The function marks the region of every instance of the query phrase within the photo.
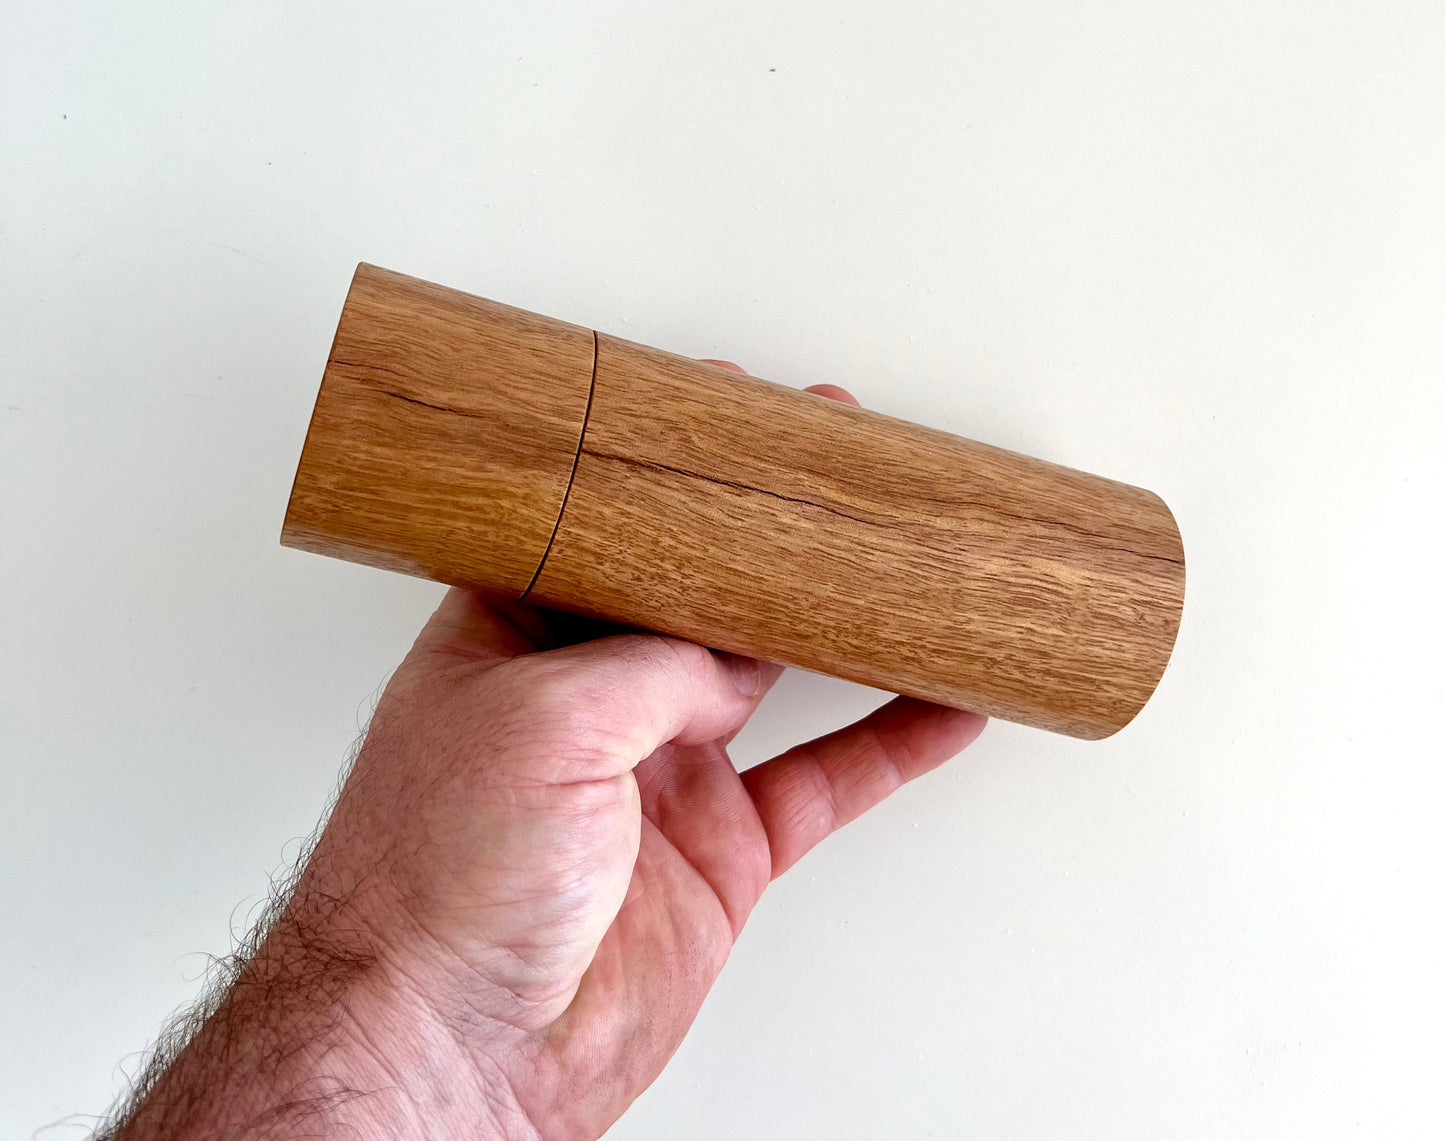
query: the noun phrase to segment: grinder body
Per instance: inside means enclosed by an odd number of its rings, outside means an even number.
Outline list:
[[[664,633],[1079,737],[1106,737],[1133,718],[1159,682],[1177,634],[1184,591],[1184,556],[1177,527],[1164,502],[1148,491],[974,442],[362,264],[353,280],[323,380],[283,528],[283,543]]]

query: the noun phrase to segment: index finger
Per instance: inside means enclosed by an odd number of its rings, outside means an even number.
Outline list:
[[[741,778],[753,801],[768,838],[774,879],[792,865],[817,843],[887,797],[905,783],[937,767],[972,742],[987,723],[985,716],[900,696],[851,725],[794,748],[743,773]]]

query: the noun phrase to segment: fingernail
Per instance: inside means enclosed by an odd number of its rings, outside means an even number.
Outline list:
[[[753,658],[734,654],[719,654],[721,659],[739,692],[746,697],[754,697],[761,691],[761,672],[759,662]]]

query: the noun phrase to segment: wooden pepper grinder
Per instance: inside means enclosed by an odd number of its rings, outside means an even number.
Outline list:
[[[283,544],[640,627],[1071,735],[1099,739],[1121,728],[1141,709],[1163,674],[1179,625],[1186,573],[1180,536],[1167,506],[1149,491],[1046,463],[362,264],[348,293],[303,450],[282,533]]]

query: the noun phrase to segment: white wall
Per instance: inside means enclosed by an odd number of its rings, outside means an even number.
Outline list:
[[[207,952],[222,952],[319,811],[373,696],[440,592],[430,585],[280,549],[276,536],[310,406],[352,265],[362,258],[690,354],[727,356],[784,383],[843,382],[872,407],[1159,490],[1181,521],[1190,563],[1186,618],[1172,667],[1146,712],[1119,737],[1093,745],[996,724],[973,751],[819,849],[767,896],[675,1064],[611,1134],[626,1141],[672,1138],[1405,1138],[1439,1134],[1441,975],[1442,616],[1439,557],[1445,414],[1445,11],[1422,2],[1026,3],[234,3],[7,0],[0,13],[0,1135],[81,1137],[169,1011],[194,996]],[[793,675],[739,743],[740,763],[859,714],[879,696],[835,681]]]

